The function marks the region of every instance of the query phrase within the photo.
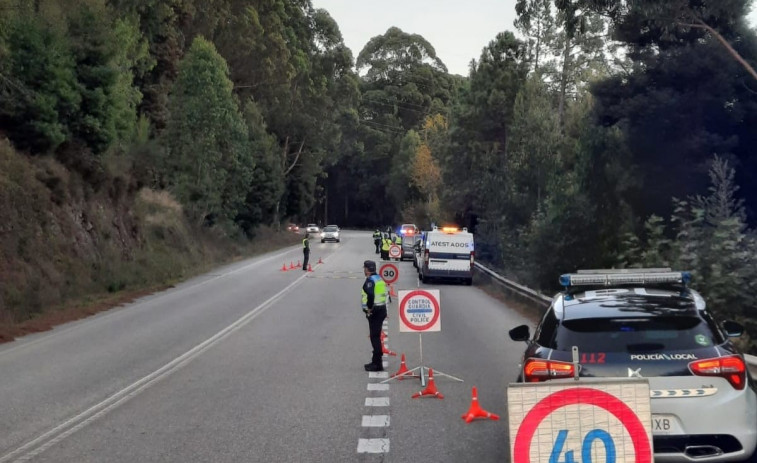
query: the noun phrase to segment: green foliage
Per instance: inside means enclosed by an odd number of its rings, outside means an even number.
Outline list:
[[[249,144],[248,130],[233,94],[226,63],[209,41],[197,37],[179,67],[179,72],[170,103],[170,115],[166,131],[167,156],[164,170],[167,181],[191,218],[199,223],[233,219],[243,203],[251,183],[254,164]]]
[[[49,28],[40,20],[34,17],[20,15],[9,21],[9,28],[2,34],[8,51],[2,65],[3,76],[0,91],[3,97],[0,107],[0,121],[4,129],[17,147],[38,152],[54,150],[71,136],[70,121],[75,119],[82,101],[75,73],[75,62],[66,41],[55,31]]]

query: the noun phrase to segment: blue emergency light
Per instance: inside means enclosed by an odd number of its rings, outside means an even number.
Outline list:
[[[669,269],[624,269],[622,270],[600,270],[580,271],[574,274],[564,274],[560,276],[559,281],[562,286],[567,288],[574,286],[616,286],[666,284],[679,284],[688,285],[691,280],[691,273],[687,271],[672,271]]]

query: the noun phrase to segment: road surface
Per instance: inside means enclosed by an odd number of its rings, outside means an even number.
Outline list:
[[[452,284],[420,285],[441,290],[442,332],[423,334],[423,364],[464,379],[462,384],[437,375],[436,384],[445,399],[411,399],[411,395],[423,388],[418,380],[391,381],[385,385],[362,370],[370,358],[368,326],[359,306],[363,260],[376,258],[370,232],[344,232],[341,243],[312,243],[311,260],[314,272],[280,270],[303,257],[297,246],[231,265],[111,311],[0,346],[0,463],[20,461],[51,462],[416,462],[509,461],[506,398],[506,385],[517,376],[517,363],[524,347],[509,340],[507,329],[530,321],[475,287]],[[397,300],[389,308],[387,347],[396,353],[405,353],[409,368],[419,365],[419,335],[398,332]],[[482,407],[501,416],[502,420],[465,423],[461,418],[471,404],[471,387],[476,385]],[[402,261],[397,289],[414,289],[419,285],[412,263]],[[399,357],[388,356],[388,371],[399,369]]]

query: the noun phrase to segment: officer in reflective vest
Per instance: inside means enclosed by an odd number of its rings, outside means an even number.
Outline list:
[[[304,238],[302,242],[303,244],[303,264],[302,269],[307,272],[310,251],[309,238],[309,233],[306,233]]]
[[[387,315],[386,301],[387,295],[386,283],[376,273],[376,262],[369,260],[365,260],[363,268],[366,278],[361,291],[362,299],[361,303],[362,309],[368,319],[370,340],[372,347],[372,359],[370,363],[364,365],[365,370],[370,372],[383,371],[383,361],[382,363],[383,352],[381,338],[381,334],[383,322]]]
[[[378,254],[380,253],[380,248],[381,240],[382,236],[380,231],[377,228],[373,234],[373,238],[375,247],[375,253]]]
[[[382,237],[381,258],[383,260],[389,260],[389,249],[392,243],[391,239],[385,234],[383,238]]]

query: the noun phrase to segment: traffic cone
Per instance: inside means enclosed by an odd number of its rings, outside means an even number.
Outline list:
[[[390,287],[390,297],[397,297],[397,293],[395,292],[394,287],[393,285],[389,285]]]
[[[499,420],[499,416],[495,414],[486,411],[481,408],[478,401],[477,388],[474,386],[472,389],[472,402],[470,408],[466,414],[462,415],[462,419],[469,423],[478,418],[488,419],[495,420]]]
[[[318,264],[323,264],[323,262],[320,256],[319,259],[317,263]]]
[[[402,353],[401,358],[401,364],[399,370],[395,373],[390,376],[394,377],[398,377],[398,380],[403,380],[403,379],[412,377],[415,378],[419,378],[419,376],[414,373],[410,374],[405,374],[410,371],[406,366],[405,355],[406,354]]]
[[[294,265],[293,264],[291,260],[290,263],[289,270],[295,269]]]
[[[281,269],[281,271],[286,272],[287,270],[286,264],[284,263]]]
[[[429,367],[429,375],[427,388],[423,390],[416,393],[412,395],[412,398],[424,397],[431,396],[435,397],[439,399],[443,399],[444,397],[437,389],[433,377],[433,370]]]
[[[387,339],[387,335],[382,329],[380,337],[382,343]]]
[[[382,340],[382,354],[386,354],[391,356],[395,356],[398,355],[394,352],[390,350],[386,347],[384,342]]]
[[[296,268],[301,268],[302,266],[301,262],[300,261],[299,259],[298,261],[298,265],[297,263]]]
[[[309,263],[308,266],[308,272],[313,272],[312,266]]]

